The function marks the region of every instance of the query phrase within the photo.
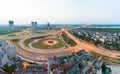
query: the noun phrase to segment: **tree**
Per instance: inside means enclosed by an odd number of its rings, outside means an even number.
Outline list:
[[[12,74],[17,68],[16,64],[8,66],[8,64],[4,65],[3,71],[4,69],[4,71],[10,73],[8,74]]]
[[[103,63],[102,67],[102,71],[103,73],[106,69],[106,67],[105,63]]]

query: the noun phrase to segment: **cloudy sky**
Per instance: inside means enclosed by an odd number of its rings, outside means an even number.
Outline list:
[[[7,24],[8,22],[8,20],[14,20],[16,24],[27,24],[31,22],[32,21],[38,21],[38,23],[47,23],[47,22],[59,24],[72,24],[87,23],[108,24],[120,24],[120,0],[0,0],[0,24]]]

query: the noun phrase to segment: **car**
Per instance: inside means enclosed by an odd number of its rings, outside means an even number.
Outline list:
[[[19,70],[18,66],[17,69],[14,71],[19,71]]]
[[[120,58],[120,55],[117,55],[115,56]]]

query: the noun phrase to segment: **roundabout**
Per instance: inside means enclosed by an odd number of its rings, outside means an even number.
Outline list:
[[[47,50],[51,49],[55,49],[64,47],[64,43],[62,42],[60,38],[43,38],[45,39],[35,40],[29,44],[29,47],[39,49],[49,49]]]
[[[70,55],[73,51],[75,49],[76,49],[76,45],[74,49],[73,47],[66,47],[64,42],[61,38],[61,36],[58,36],[58,32],[54,32],[54,34],[49,32],[50,33],[44,34],[39,34],[26,37],[23,38],[18,42],[19,46],[19,50],[21,51],[18,51],[18,54],[21,56],[25,56],[23,57],[27,56],[28,59],[38,62],[39,61],[47,61],[48,58],[52,56],[66,55]],[[27,41],[27,42],[24,41],[28,40]],[[30,54],[30,56],[27,55]],[[26,43],[28,44],[23,44]],[[22,50],[22,53],[19,52],[21,52]]]
[[[24,37],[19,39],[19,42],[15,43],[14,43],[10,41],[9,42],[10,38],[7,38],[4,36],[1,38],[6,38],[6,39],[9,44],[14,45],[15,45],[18,50],[17,51],[17,55],[22,58],[23,58],[27,61],[31,62],[34,61],[32,62],[46,63],[49,57],[53,56],[68,55],[72,54],[73,52],[77,52],[84,49],[88,52],[91,52],[92,51],[97,53],[108,57],[113,58],[119,59],[120,58],[115,56],[120,54],[119,52],[113,52],[106,49],[103,49],[96,46],[92,44],[86,42],[82,40],[77,38],[70,33],[66,30],[64,28],[58,32],[56,31],[52,32],[48,31],[50,32],[43,34],[38,34],[27,36]],[[63,47],[57,48],[50,50],[52,49],[39,49],[31,47],[30,48],[30,44],[35,43],[33,42],[38,42],[39,39],[40,41],[39,37],[40,38],[42,39],[41,40],[45,39],[46,36],[55,36],[59,34],[59,32],[63,33],[64,32],[70,39],[74,40],[77,44],[76,46],[72,47],[71,46],[67,47],[64,45]],[[45,43],[47,45],[55,45],[59,42],[56,43],[56,41],[53,41],[52,39],[52,41],[49,39],[45,40],[42,42]],[[28,42],[28,46],[27,47],[24,43],[25,40],[30,39],[34,39],[37,38],[35,41],[30,40],[30,43],[28,40],[27,44]],[[114,55],[109,55],[112,54]],[[57,38],[56,36],[55,38]],[[106,53],[107,51],[107,55]]]
[[[52,46],[58,43],[58,41],[53,39],[49,39],[49,40],[44,41],[44,44]]]

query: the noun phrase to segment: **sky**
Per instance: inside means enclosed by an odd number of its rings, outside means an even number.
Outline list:
[[[15,24],[28,24],[32,21],[36,21],[40,24],[46,23],[49,22],[55,24],[81,24],[85,23],[96,24],[120,24],[120,0],[0,0],[0,24],[8,24],[8,20],[14,20]]]

